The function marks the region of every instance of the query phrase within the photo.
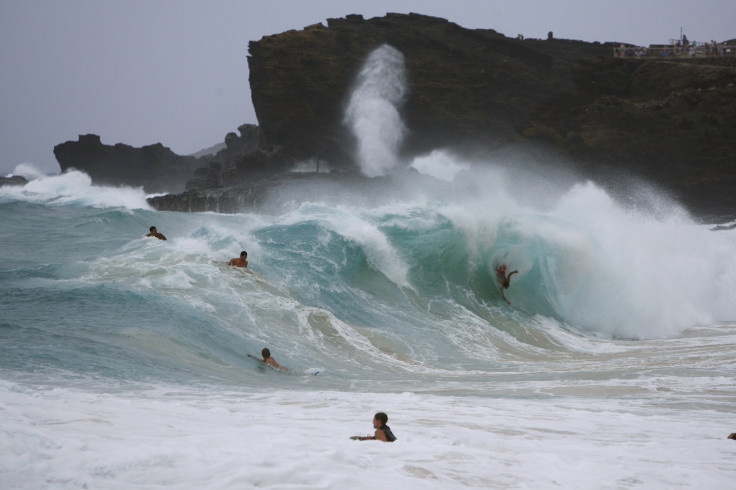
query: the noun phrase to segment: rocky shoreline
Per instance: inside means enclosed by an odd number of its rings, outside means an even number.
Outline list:
[[[136,154],[123,144],[101,150],[98,138],[85,137],[57,146],[55,152],[63,170],[74,167],[88,172],[95,182],[144,186],[148,192],[186,192],[149,199],[152,206],[160,210],[235,212],[256,208],[269,198],[270,187],[305,185],[314,179],[355,179],[354,139],[343,123],[343,112],[354,76],[370,51],[386,42],[404,54],[410,90],[400,115],[409,131],[400,150],[406,160],[441,147],[460,152],[489,152],[532,146],[563,156],[585,177],[600,178],[613,174],[626,174],[651,182],[685,204],[695,215],[724,215],[736,213],[736,65],[730,57],[673,60],[614,58],[612,44],[555,39],[510,39],[492,30],[466,29],[442,19],[415,14],[389,14],[382,18],[366,19],[356,15],[266,37],[249,44],[250,89],[259,125],[229,136],[231,145],[214,156],[196,158],[175,156],[163,145],[139,149]],[[287,173],[296,163],[308,160],[325,162],[335,175]]]

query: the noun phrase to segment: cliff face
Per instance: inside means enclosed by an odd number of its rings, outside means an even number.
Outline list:
[[[608,55],[613,51],[604,45],[565,41],[534,42],[506,38],[492,30],[468,30],[442,19],[413,14],[389,14],[385,17],[366,20],[359,16],[328,20],[328,28],[318,24],[299,31],[290,31],[249,43],[250,83],[253,103],[263,135],[262,145],[281,145],[290,148],[296,158],[308,158],[316,155],[342,162],[352,158],[351,137],[342,123],[344,110],[353,80],[369,53],[382,44],[389,44],[403,53],[408,77],[409,95],[401,116],[410,132],[403,149],[409,153],[419,153],[440,146],[454,146],[468,142],[484,144],[515,133],[514,127],[524,121],[531,110],[553,94],[572,85],[569,68],[573,59],[582,56]]]
[[[295,159],[319,155],[331,161],[331,167],[351,160],[353,142],[341,120],[355,74],[369,53],[384,42],[404,53],[410,91],[401,115],[410,133],[401,151],[409,155],[439,147],[458,147],[467,143],[491,148],[502,143],[527,141],[555,147],[591,176],[621,172],[646,178],[662,186],[699,214],[733,213],[736,209],[736,72],[733,57],[671,61],[656,59],[641,60],[613,58],[613,45],[563,40],[521,40],[507,38],[491,30],[468,30],[441,19],[417,15],[390,14],[385,17],[366,20],[359,16],[328,20],[328,26],[317,25],[264,38],[249,44],[250,82],[253,102],[262,132],[261,145],[284,147]]]
[[[645,178],[672,192],[698,214],[730,214],[736,211],[736,89],[736,68],[726,65],[729,59],[712,59],[713,65],[654,60],[632,60],[598,59],[582,60],[573,67],[574,90],[555,95],[534,110],[521,132],[525,137],[547,141],[562,149],[595,176],[603,171],[622,170]]]

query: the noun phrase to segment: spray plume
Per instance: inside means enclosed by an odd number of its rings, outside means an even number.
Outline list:
[[[345,115],[345,124],[349,126],[357,140],[357,157],[362,173],[369,177],[385,175],[395,168],[398,160],[397,153],[404,136],[405,128],[398,110],[407,93],[407,83],[403,54],[389,45],[382,45],[369,55],[357,77]]]

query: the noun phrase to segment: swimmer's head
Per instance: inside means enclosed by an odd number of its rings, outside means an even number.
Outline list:
[[[264,359],[267,359],[272,356],[271,355],[270,351],[268,348],[264,348],[262,351],[262,355]]]
[[[242,258],[247,258],[247,252],[245,251],[241,251],[240,256]]]

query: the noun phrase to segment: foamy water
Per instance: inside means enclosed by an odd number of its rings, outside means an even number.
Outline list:
[[[37,179],[22,188],[0,188],[0,217],[5,233],[0,258],[0,418],[5,436],[0,439],[0,480],[3,488],[254,488],[374,488],[381,485],[420,488],[731,488],[736,479],[732,463],[736,444],[725,437],[734,430],[736,318],[732,267],[736,253],[736,235],[694,223],[675,206],[669,214],[628,209],[592,183],[575,184],[538,204],[533,196],[505,192],[508,175],[499,169],[486,174],[456,160],[459,170],[439,200],[425,183],[390,203],[357,208],[339,199],[305,204],[281,216],[165,213],[148,210],[139,190],[97,187],[78,174]],[[372,415],[384,410],[399,441],[392,444],[350,441],[349,436],[370,434]],[[493,281],[493,265],[500,257],[521,271],[506,293],[513,305],[505,305]],[[266,346],[290,372],[280,373],[245,357]],[[225,266],[227,260],[248,249],[251,274]],[[153,224],[169,238],[166,242],[142,237]]]
[[[77,488],[81,487],[278,488],[375,488],[382,485],[404,488],[731,488],[736,475],[732,464],[736,445],[723,436],[723,427],[732,422],[732,416],[679,407],[653,407],[640,400],[601,398],[557,398],[530,400],[403,394],[326,392],[209,393],[159,389],[138,394],[97,394],[65,389],[46,390],[10,389],[3,385],[3,417],[6,436],[0,444],[4,488]],[[366,435],[372,428],[370,421],[377,406],[387,411],[398,440],[392,444],[350,441],[350,435]]]

